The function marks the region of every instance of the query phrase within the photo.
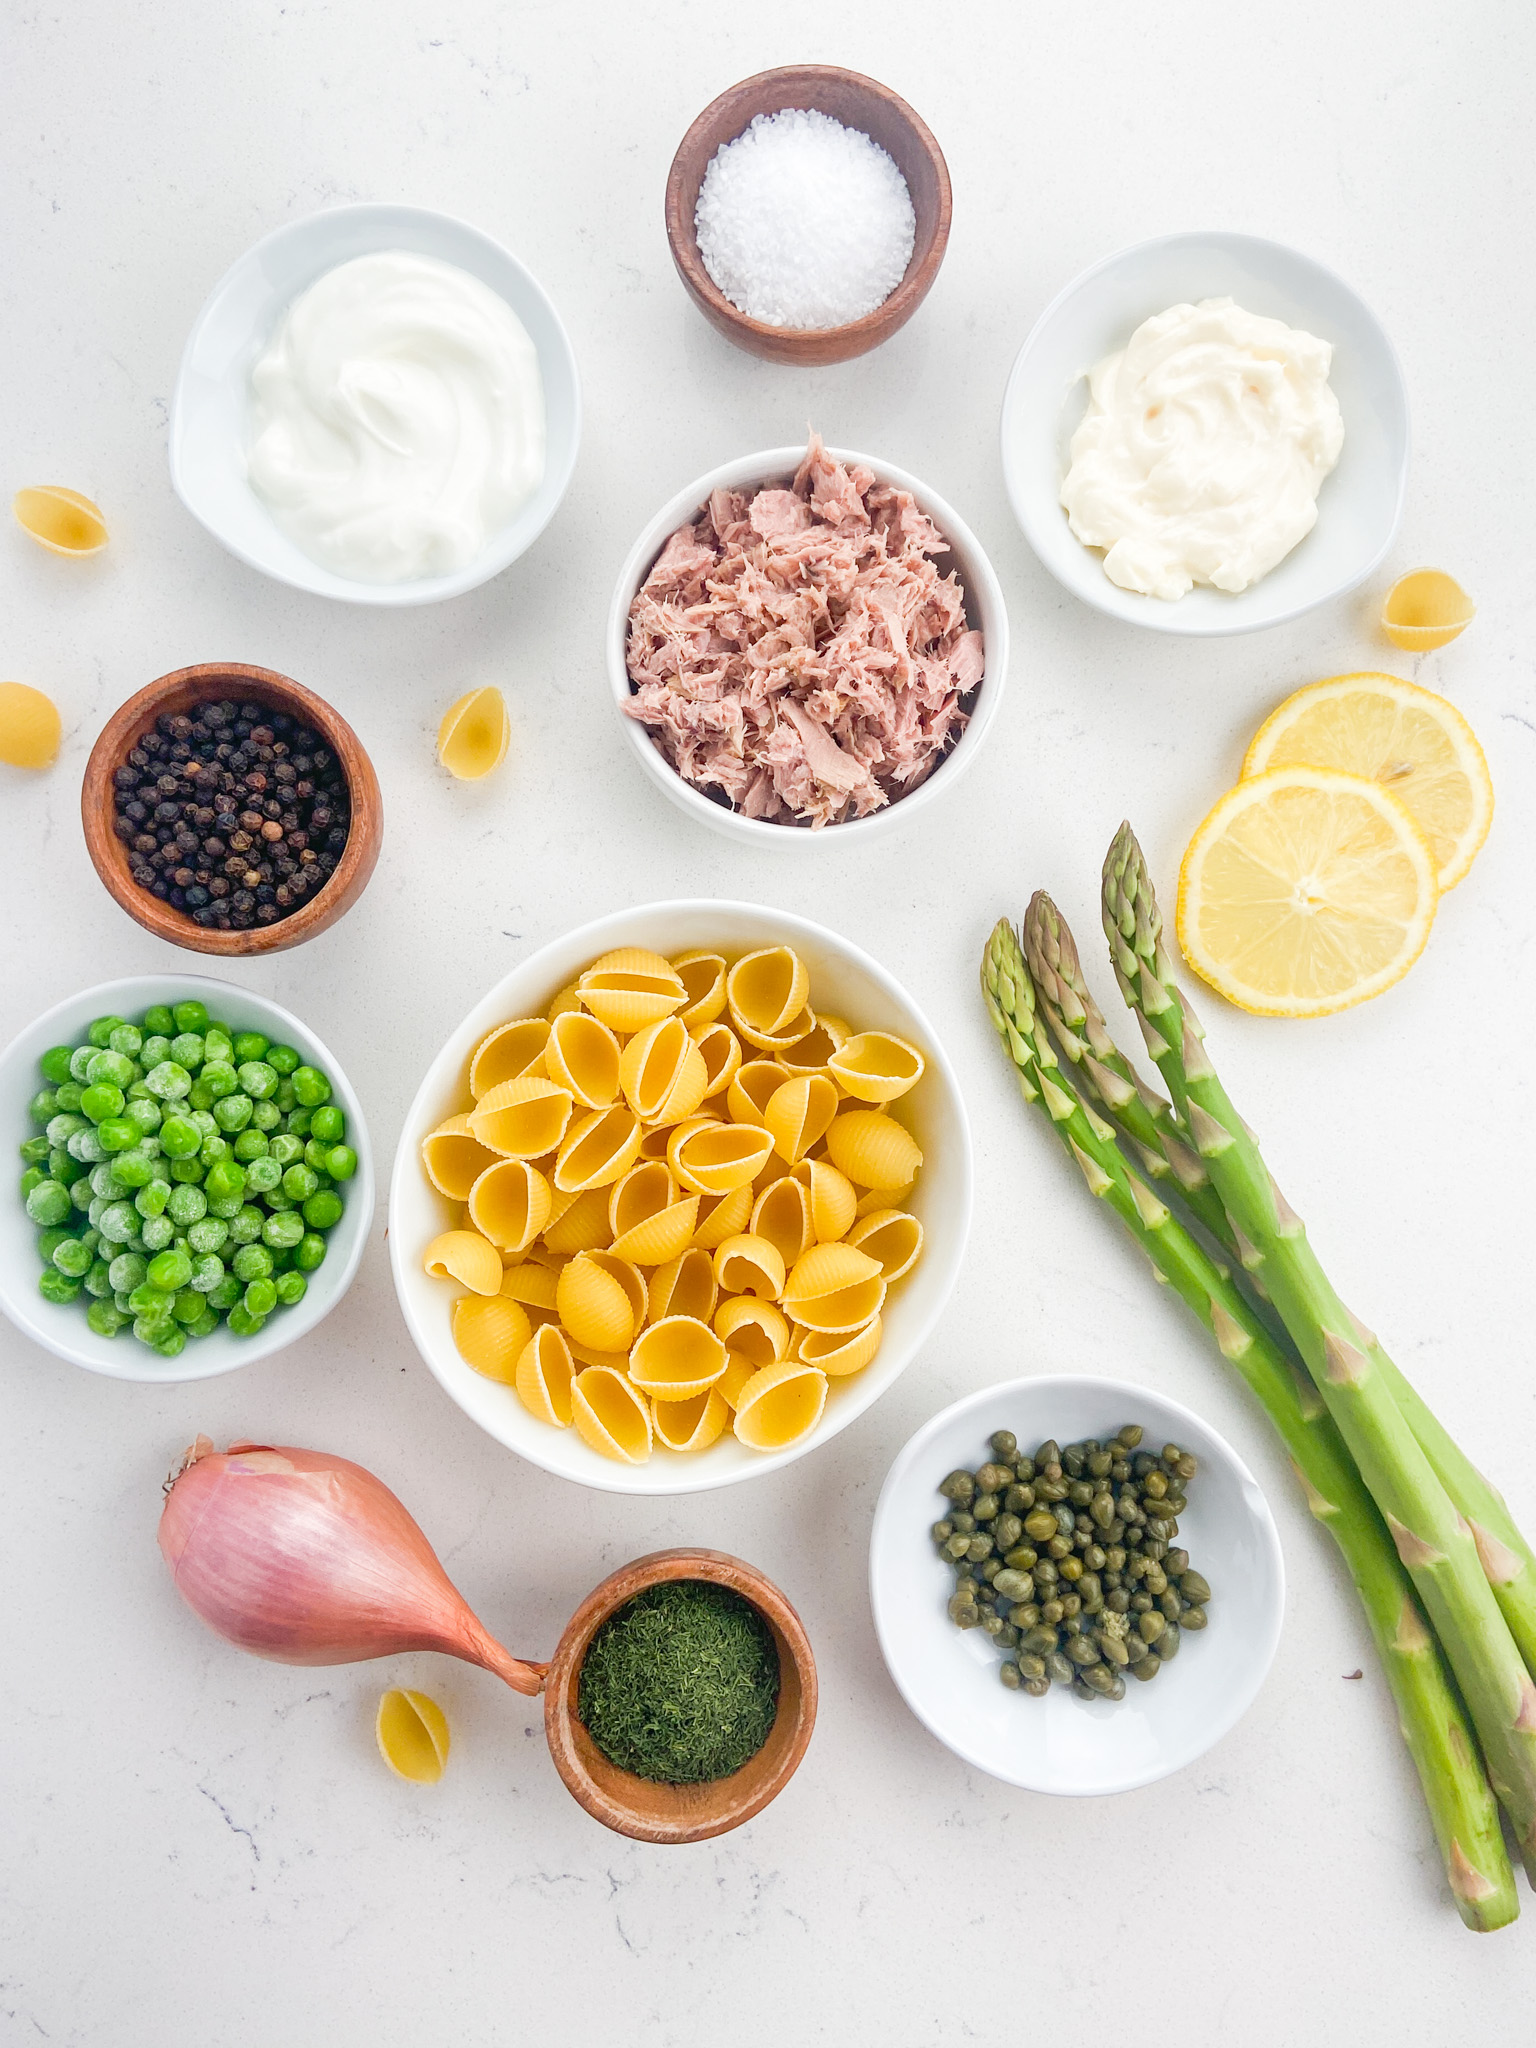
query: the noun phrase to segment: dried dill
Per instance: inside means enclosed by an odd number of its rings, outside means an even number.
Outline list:
[[[767,1624],[752,1604],[733,1590],[704,1581],[682,1580],[652,1585],[625,1605],[597,1631],[584,1658],[578,1684],[578,1713],[599,1750],[615,1765],[643,1778],[679,1785],[715,1780],[736,1771],[764,1746],[776,1716],[780,1679],[777,1650]]]

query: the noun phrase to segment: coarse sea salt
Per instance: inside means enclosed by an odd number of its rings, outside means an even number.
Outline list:
[[[868,136],[818,111],[793,109],[755,117],[743,133],[717,151],[705,171],[694,216],[700,255],[714,283],[739,311],[770,326],[810,330],[840,326],[872,312],[888,298],[905,273],[915,244],[915,215],[908,187],[894,160]]]

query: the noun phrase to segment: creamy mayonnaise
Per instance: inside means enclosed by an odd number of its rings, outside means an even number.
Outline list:
[[[1320,485],[1339,460],[1344,432],[1340,409],[1328,382],[1332,345],[1276,319],[1252,315],[1226,297],[1172,307],[1140,325],[1125,348],[1101,360],[1089,374],[1089,407],[1070,444],[1071,463],[1060,493],[1073,533],[1086,545],[1105,549],[1104,571],[1119,587],[1169,600],[1181,598],[1196,582],[1239,593],[1268,573],[1313,528]]]
[[[465,270],[407,251],[359,257],[327,273],[295,300],[254,372],[247,465],[250,482],[284,530],[313,559],[343,577],[389,583],[454,572],[472,562],[538,489],[545,465],[545,406],[536,349],[525,328],[504,300]]]

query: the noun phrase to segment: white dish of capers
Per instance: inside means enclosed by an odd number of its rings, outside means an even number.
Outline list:
[[[955,1753],[993,1776],[1028,1789],[1071,1795],[1107,1794],[1144,1785],[1191,1763],[1231,1729],[1254,1699],[1274,1657],[1283,1613],[1284,1573],[1276,1529],[1258,1485],[1229,1445],[1190,1411],[1150,1390],[1115,1381],[1065,1376],[1010,1382],[966,1397],[925,1424],[897,1456],[882,1490],[871,1538],[871,1595],[877,1634],[893,1679],[917,1717]],[[1018,1506],[1042,1481],[1061,1503],[1029,1500],[1029,1510],[1075,1506],[1072,1489],[1110,1488],[1154,1512],[1159,1494],[1179,1505],[1171,1537],[1155,1512],[1150,1557],[1138,1558],[1133,1577],[1107,1571],[1067,1537],[1060,1583],[1024,1586],[1022,1565],[1031,1542]],[[993,1552],[970,1561],[953,1555],[958,1539],[1012,1533],[1010,1517],[1022,1525],[1012,1567]],[[999,1604],[992,1587],[1008,1572],[1021,1601]],[[1047,1618],[1060,1648],[1042,1652]],[[1082,1571],[1087,1570],[1091,1613],[1084,1613]],[[1114,1645],[1099,1641],[1112,1614]],[[1152,1657],[1158,1684],[1144,1682]],[[1049,1535],[1033,1548],[1050,1557]]]

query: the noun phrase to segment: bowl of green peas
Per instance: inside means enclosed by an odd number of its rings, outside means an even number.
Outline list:
[[[294,1016],[265,997],[206,977],[151,974],[86,989],[37,1019],[0,1057],[0,1127],[10,1129],[17,1179],[0,1201],[0,1308],[25,1335],[74,1364],[120,1379],[176,1383],[215,1376],[280,1350],[314,1328],[348,1289],[359,1263],[375,1203],[371,1151],[357,1095],[325,1045]]]

